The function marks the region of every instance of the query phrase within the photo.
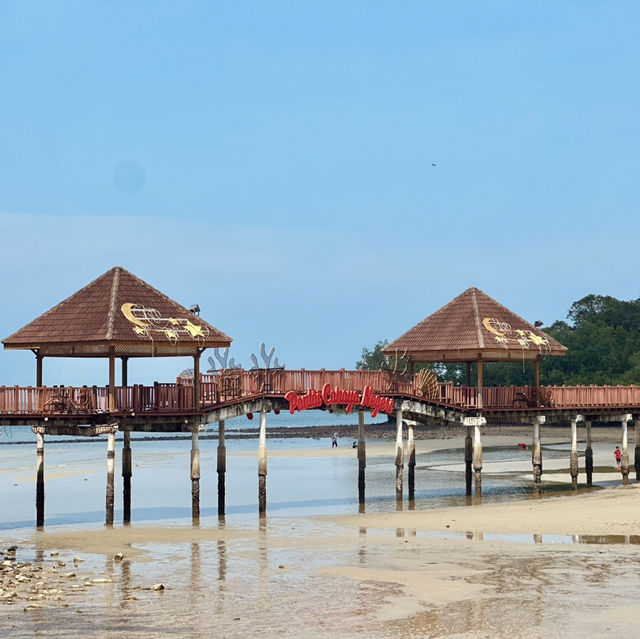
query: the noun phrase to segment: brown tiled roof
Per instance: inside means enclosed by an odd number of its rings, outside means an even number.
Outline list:
[[[122,267],[116,266],[3,341],[5,349],[40,349],[41,355],[54,356],[102,357],[108,354],[111,347],[117,356],[164,356],[193,355],[201,348],[230,346],[231,338]]]
[[[524,320],[477,288],[470,288],[415,326],[382,350],[386,355],[394,355],[397,351],[401,356],[404,352],[416,362],[472,361],[481,356],[485,361],[500,361],[512,359],[535,359],[541,355],[564,355],[567,349],[553,338]]]

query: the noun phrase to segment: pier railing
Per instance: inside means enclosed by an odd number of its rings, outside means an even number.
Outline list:
[[[367,385],[377,394],[384,396],[401,396],[466,410],[479,408],[479,390],[475,387],[458,387],[441,382],[426,389],[421,386],[419,376],[392,375],[384,371],[302,370],[269,369],[251,370],[233,369],[201,376],[199,407],[194,408],[194,387],[192,378],[179,378],[176,383],[156,383],[150,386],[139,385],[115,387],[112,398],[107,386],[0,387],[0,415],[22,415],[45,417],[49,415],[96,415],[104,413],[164,414],[188,413],[263,395],[284,396],[289,390],[301,395],[310,390],[321,390],[325,384],[347,390],[362,392]],[[640,386],[512,386],[512,387],[482,387],[482,405],[484,410],[555,409],[640,409]]]

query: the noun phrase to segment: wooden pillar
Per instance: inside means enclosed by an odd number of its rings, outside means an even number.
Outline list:
[[[467,496],[472,494],[472,488],[473,468],[472,464],[473,460],[473,440],[472,436],[473,426],[473,420],[476,418],[464,418],[463,422],[466,427],[466,434],[464,442],[465,474],[466,492]]]
[[[200,367],[200,356],[202,351],[198,348],[197,354],[194,355],[194,384],[193,405],[195,409],[199,409],[200,405],[201,384]]]
[[[540,355],[535,359],[534,366],[534,378],[535,390],[536,406],[539,407],[540,405],[539,389],[540,385]]]
[[[200,478],[200,463],[199,436],[199,430],[197,425],[192,428],[192,441],[190,471],[192,499],[192,520],[197,521],[200,516],[200,488],[199,484]]]
[[[586,426],[586,437],[585,460],[586,482],[588,487],[592,486],[593,464],[592,434],[592,425],[591,420],[586,420],[585,424]]]
[[[472,366],[472,362],[466,362],[466,383],[467,387],[471,387],[471,378]]]
[[[45,495],[44,472],[44,441],[45,427],[32,427],[32,431],[36,434],[36,451],[37,455],[36,476],[36,523],[37,527],[44,527],[44,521]]]
[[[415,456],[414,427],[412,423],[408,423],[407,455],[408,475],[408,498],[411,503],[415,498],[415,464],[416,466]]]
[[[259,508],[259,514],[263,516],[266,512],[266,488],[267,466],[266,433],[266,413],[263,408],[260,413],[259,447],[258,450],[258,474],[259,484],[258,488]]]
[[[121,386],[128,386],[128,362],[129,356],[121,356]]]
[[[482,450],[480,426],[486,424],[486,419],[483,417],[477,417],[474,429],[473,460],[473,464],[475,479],[475,493],[477,496],[481,496],[482,482],[481,476],[482,464]]]
[[[118,429],[118,425],[113,425],[108,432],[107,443],[107,475],[106,498],[106,526],[112,526],[114,518],[114,481],[115,459],[115,435]]]
[[[577,444],[577,422],[582,420],[582,415],[575,415],[571,417],[571,441],[570,464],[570,472],[573,490],[576,490],[578,486],[578,476],[579,470]]]
[[[126,429],[123,433],[122,466],[123,488],[123,523],[130,523],[131,519],[131,488],[132,466],[132,455],[130,439],[130,430]]]
[[[403,442],[402,419],[402,410],[398,409],[396,412],[396,439],[395,454],[396,476],[396,501],[402,501],[403,493],[403,479],[404,457]]]
[[[623,485],[628,485],[629,466],[628,443],[628,421],[630,421],[633,416],[629,414],[625,414],[621,420],[622,430],[622,447],[621,470]]]
[[[534,490],[538,491],[541,489],[542,477],[542,457],[541,450],[540,429],[541,425],[546,421],[546,416],[536,416],[534,419],[533,430],[532,453],[532,462],[533,472]]]
[[[43,384],[43,357],[40,353],[39,349],[35,349],[34,351],[36,358],[36,387],[40,388]]]
[[[113,412],[116,408],[115,389],[115,352],[113,347],[109,347],[109,379],[108,383],[109,401],[109,411]]]
[[[364,412],[360,409],[358,412],[358,447],[357,451],[358,461],[358,489],[359,503],[364,505],[365,499],[365,480],[366,458],[366,448],[364,422]]]
[[[483,364],[482,357],[483,356],[479,355],[477,363],[477,400],[477,408],[482,410],[483,406]]]
[[[225,420],[220,420],[218,429],[219,435],[218,439],[217,458],[218,488],[218,516],[222,518],[225,514],[225,506],[226,488],[225,484],[226,470],[226,451],[225,428]]]
[[[636,480],[640,480],[640,417],[635,417],[635,439],[634,464],[636,476]]]

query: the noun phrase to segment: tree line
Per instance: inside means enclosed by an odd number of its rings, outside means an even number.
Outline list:
[[[567,320],[559,320],[541,329],[569,349],[564,357],[545,356],[540,362],[540,383],[544,385],[623,385],[640,383],[640,299],[624,301],[612,297],[591,294],[573,303],[567,314]],[[504,363],[485,363],[483,369],[485,386],[530,385],[534,384],[534,369],[531,363],[508,362]],[[426,366],[435,372],[441,381],[452,381],[457,385],[467,384],[466,364],[416,364],[415,371]],[[388,344],[387,340],[381,340],[371,348],[363,348],[361,359],[356,363],[356,367],[366,369],[380,369],[385,361],[382,349]],[[471,385],[476,385],[475,365],[472,369]]]

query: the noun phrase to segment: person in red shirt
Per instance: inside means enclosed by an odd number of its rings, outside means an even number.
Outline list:
[[[616,446],[616,448],[614,452],[616,463],[616,464],[619,468],[621,464],[621,452],[618,446]]]

